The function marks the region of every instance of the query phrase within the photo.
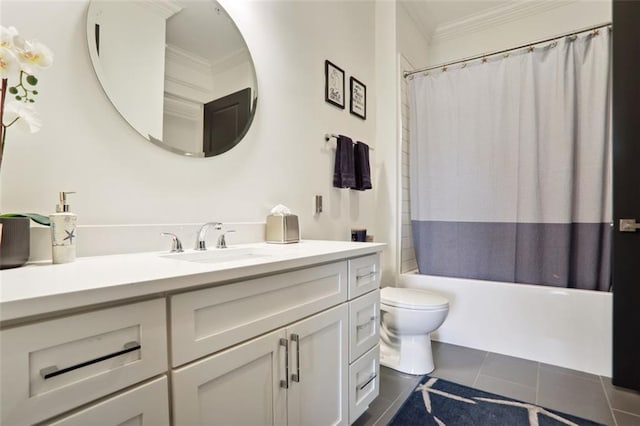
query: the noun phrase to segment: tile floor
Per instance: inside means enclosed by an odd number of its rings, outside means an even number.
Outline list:
[[[640,426],[640,393],[614,387],[608,378],[537,362],[469,348],[437,342],[433,342],[434,360],[437,369],[430,375],[464,385],[550,408],[592,420],[606,425],[619,426]],[[380,394],[365,413],[353,424],[357,426],[382,426],[387,424],[416,386],[420,377],[404,374],[382,366],[381,375]]]

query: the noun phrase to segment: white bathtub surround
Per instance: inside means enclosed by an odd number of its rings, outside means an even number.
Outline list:
[[[519,284],[494,282],[413,274],[401,274],[399,286],[429,290],[442,295],[450,301],[450,310],[446,321],[433,335],[434,340],[518,357],[610,377],[612,358],[612,293]]]

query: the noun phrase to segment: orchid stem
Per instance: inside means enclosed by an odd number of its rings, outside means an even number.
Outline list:
[[[6,135],[6,127],[3,122],[5,99],[7,89],[7,85],[8,79],[3,77],[1,85],[0,106],[0,169],[1,167],[2,161],[5,143]]]

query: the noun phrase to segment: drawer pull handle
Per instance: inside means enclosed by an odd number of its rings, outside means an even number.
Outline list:
[[[375,321],[377,317],[375,316],[371,316],[368,322],[358,325],[356,327],[357,330],[360,330],[370,325],[371,323],[371,322]]]
[[[376,379],[377,375],[377,374],[373,373],[370,377],[363,385],[359,386],[359,390],[362,390],[368,386],[372,381]]]
[[[280,346],[284,346],[285,348],[285,380],[280,380],[280,387],[286,389],[290,388],[289,387],[289,359],[288,340],[284,338],[280,338],[279,342]]]
[[[40,375],[44,380],[64,374],[68,372],[88,366],[112,358],[131,352],[141,349],[141,345],[137,342],[133,341],[125,344],[122,350],[98,357],[66,368],[60,369],[56,366],[51,366],[40,369]]]
[[[295,334],[292,334],[291,337],[292,342],[296,342],[296,374],[292,374],[291,379],[292,377],[292,381],[300,383],[300,355],[299,350],[300,346],[299,335]]]
[[[375,277],[376,273],[376,271],[372,271],[366,274],[361,275],[357,275],[356,278],[358,280],[363,278],[372,277],[372,276]]]

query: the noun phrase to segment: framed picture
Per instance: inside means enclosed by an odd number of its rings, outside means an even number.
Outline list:
[[[330,103],[340,108],[345,109],[345,74],[343,70],[327,60],[325,60],[325,100]]]
[[[351,94],[350,103],[350,112],[355,115],[363,119],[366,119],[366,86],[361,82],[353,77],[350,77],[350,90]]]

